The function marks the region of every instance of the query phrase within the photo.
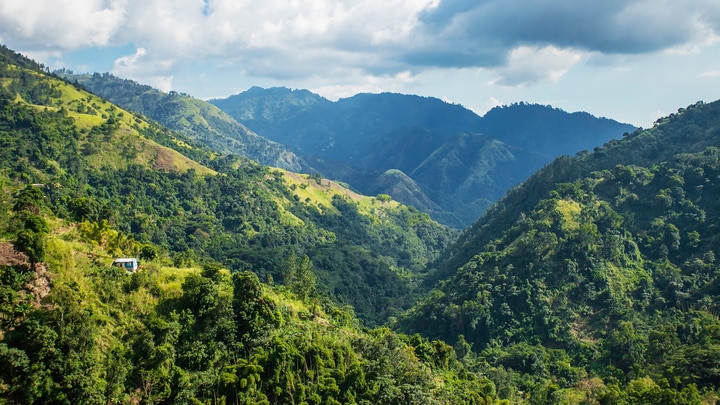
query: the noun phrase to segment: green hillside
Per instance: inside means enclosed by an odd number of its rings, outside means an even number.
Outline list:
[[[497,395],[490,380],[466,369],[457,359],[452,348],[443,342],[396,334],[388,329],[361,329],[351,309],[314,297],[302,297],[294,286],[273,286],[260,283],[256,274],[247,271],[229,272],[213,262],[199,266],[178,267],[158,259],[147,262],[134,275],[110,266],[105,247],[88,238],[84,224],[69,224],[53,215],[40,189],[30,186],[10,196],[4,192],[0,201],[3,211],[10,213],[10,223],[2,221],[4,230],[9,224],[17,233],[12,243],[27,253],[18,253],[8,241],[0,244],[0,403],[63,403],[74,404],[127,403],[370,404],[442,403],[493,404]],[[28,233],[43,244],[42,252],[21,242]],[[117,237],[117,231],[104,229],[107,237]]]
[[[366,404],[449,403],[488,404],[499,400],[492,383],[485,377],[464,367],[448,344],[367,326],[383,322],[411,304],[426,264],[451,242],[453,232],[431,221],[426,215],[392,201],[388,196],[365,197],[316,175],[299,175],[231,156],[221,156],[193,144],[193,140],[122,109],[43,71],[43,67],[3,47],[0,52],[0,403],[141,403]],[[132,275],[110,265],[115,257],[139,257],[142,269]]]
[[[125,111],[38,69],[21,68],[12,62],[18,58],[6,49],[2,68],[1,169],[12,187],[19,188],[28,183],[42,184],[54,212],[62,219],[83,224],[109,253],[138,254],[115,247],[102,235],[104,230],[113,229],[142,246],[148,245],[153,257],[166,257],[178,266],[216,261],[234,271],[252,270],[264,280],[271,278],[287,285],[296,278],[289,270],[306,255],[312,261],[318,281],[311,290],[353,306],[358,315],[369,324],[378,324],[411,305],[424,268],[451,240],[455,234],[414,209],[369,197],[360,196],[317,176],[299,176],[233,156],[221,156],[194,145],[192,140]]]
[[[628,135],[590,153],[556,160],[509,194],[461,238],[436,265],[437,289],[398,323],[402,330],[422,333],[429,338],[465,342],[474,348],[478,369],[500,374],[493,379],[500,392],[518,392],[517,399],[526,398],[532,403],[717,403],[720,384],[720,296],[720,271],[714,255],[720,244],[720,181],[720,102],[699,103],[659,121],[653,128]]]
[[[720,399],[720,272],[714,252],[720,244],[720,103],[699,103],[592,151],[558,158],[511,191],[459,237],[418,210],[396,202],[390,195],[363,196],[318,174],[299,174],[213,151],[185,135],[108,102],[50,73],[42,66],[3,47],[0,51],[0,403],[386,404],[716,404]],[[446,173],[462,172],[454,162],[513,150],[490,138],[462,135],[433,155]],[[386,170],[381,178],[388,186],[417,199],[422,187],[400,170]],[[142,269],[131,274],[110,265],[116,257],[139,257]],[[397,154],[398,161],[416,164],[410,155]],[[459,148],[460,144],[491,147]]]
[[[61,69],[55,73],[72,82],[77,82],[90,91],[126,109],[145,115],[170,129],[184,134],[190,138],[207,146],[220,153],[228,153],[246,157],[265,165],[306,173],[313,172],[312,168],[285,147],[260,136],[236,121],[214,105],[185,94],[175,92],[165,93],[146,85],[142,85],[130,80],[121,79],[109,74],[73,74]]]

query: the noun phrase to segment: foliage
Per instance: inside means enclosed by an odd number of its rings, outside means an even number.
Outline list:
[[[332,102],[308,91],[279,88],[264,89],[255,87],[225,99],[210,100],[218,107],[259,134],[289,147],[319,170],[349,184],[368,195],[384,194],[429,214],[437,221],[458,228],[465,228],[511,188],[558,155],[591,148],[633,130],[632,126],[594,117],[586,113],[568,113],[548,106],[519,104],[494,109],[481,117],[460,105],[447,103],[434,98],[397,94],[360,94]],[[386,176],[391,171],[402,176]]]
[[[393,314],[409,307],[417,290],[424,265],[435,258],[454,236],[454,232],[431,221],[429,217],[396,204],[373,205],[376,199],[359,196],[316,175],[306,182],[307,198],[296,198],[288,179],[294,175],[233,156],[220,156],[194,144],[191,140],[38,70],[23,69],[7,61],[0,66],[3,82],[0,100],[0,165],[16,184],[42,183],[47,205],[63,219],[75,221],[80,238],[99,247],[106,256],[137,255],[149,260],[168,259],[180,267],[218,261],[233,271],[252,270],[264,281],[269,277],[283,282],[284,269],[294,266],[287,258],[307,256],[313,266],[293,289],[301,297],[320,294],[355,306],[356,314],[370,325],[380,324]],[[18,247],[41,257],[42,239],[35,234],[17,233]],[[392,283],[376,290],[369,300],[367,295],[378,278]],[[118,93],[124,88],[112,76],[96,80],[118,85]],[[326,252],[340,252],[328,261]],[[179,101],[189,99],[170,94]]]
[[[43,261],[45,253],[45,237],[49,230],[48,224],[40,214],[41,209],[44,207],[44,195],[37,187],[30,185],[16,193],[13,208],[14,216],[12,220],[12,228],[14,228],[16,233],[13,245],[17,251],[25,253],[32,264]]]
[[[559,403],[717,403],[720,378],[719,272],[716,260],[720,163],[718,103],[695,105],[595,151],[557,159],[509,194],[439,259],[454,233],[430,220],[428,215],[383,198],[362,197],[317,175],[308,178],[268,168],[238,157],[217,155],[181,136],[48,75],[42,67],[2,47],[0,54],[0,205],[0,260],[0,403],[420,403],[424,404]],[[108,266],[111,256],[134,255],[145,261],[134,275]],[[437,288],[405,315],[425,286],[437,280]],[[404,335],[386,327],[368,329],[382,323],[411,333]]]
[[[340,196],[327,198],[332,209],[325,212],[312,199],[296,201],[282,173],[236,157],[217,157],[183,138],[37,70],[17,68],[12,55],[1,64],[2,79],[0,103],[1,180],[3,196],[20,189],[3,205],[14,209],[13,224],[3,220],[2,229],[25,230],[42,236],[44,256],[22,244],[16,244],[44,264],[30,268],[18,263],[0,267],[0,362],[0,401],[12,403],[327,403],[446,403],[460,397],[462,403],[484,403],[495,400],[491,383],[466,369],[445,349],[442,362],[418,359],[403,337],[385,329],[365,330],[349,306],[337,306],[330,297],[350,302],[360,300],[351,290],[327,289],[320,280],[332,278],[339,285],[352,285],[347,272],[333,272],[352,267],[354,276],[377,273],[398,284],[386,288],[402,291],[405,297],[394,302],[383,300],[383,291],[373,291],[380,304],[357,308],[369,323],[382,321],[395,308],[408,303],[421,268],[447,244],[453,233],[416,211],[395,204],[367,209],[373,203]],[[108,265],[111,256],[136,255],[148,261],[133,275]],[[319,255],[335,250],[353,252],[325,264]],[[287,281],[274,287],[261,284],[258,277]],[[179,154],[176,150],[213,167],[213,171]],[[313,187],[328,183],[317,175]],[[196,267],[193,271],[165,265]]]
[[[64,257],[83,257],[94,246],[71,241],[71,234],[63,234],[53,241],[54,248],[48,252],[54,282],[42,306],[27,306],[21,313],[3,301],[0,346],[0,399],[9,403],[302,403],[313,404],[428,403],[489,404],[497,400],[493,384],[484,376],[468,370],[456,359],[454,349],[439,341],[430,342],[416,335],[411,338],[385,329],[360,329],[352,311],[311,297],[301,302],[283,286],[273,287],[260,283],[256,274],[245,271],[231,273],[214,263],[185,272],[151,263],[131,275],[110,266],[96,266],[88,259],[67,268],[52,264]],[[26,287],[22,277],[9,284],[10,277],[21,277],[16,268],[3,269],[2,298],[13,292],[19,298]],[[307,257],[299,258],[300,274],[307,265]]]
[[[452,342],[461,334],[475,350],[477,368],[488,373],[499,367],[512,375],[510,383],[504,373],[492,379],[500,391],[507,385],[524,392],[529,402],[582,402],[571,397],[588,395],[601,403],[700,403],[703,396],[713,397],[720,383],[713,355],[720,343],[717,289],[720,272],[714,256],[718,242],[718,211],[720,155],[717,129],[720,103],[695,105],[645,131],[639,131],[592,153],[559,159],[512,192],[473,227],[466,231],[429,279],[439,279],[438,288],[399,322],[401,329]],[[592,380],[595,387],[587,391],[584,387]]]
[[[118,78],[108,73],[77,75],[62,69],[55,73],[71,81],[79,83],[90,91],[122,107],[153,119],[168,128],[182,133],[190,138],[207,146],[220,153],[230,153],[249,158],[265,165],[297,171],[312,169],[308,165],[281,145],[257,135],[210,103],[173,91],[165,93],[148,86],[139,84],[133,81]]]

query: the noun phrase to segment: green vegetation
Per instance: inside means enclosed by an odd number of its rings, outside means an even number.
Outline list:
[[[586,113],[570,113],[547,106],[520,103],[509,106],[494,108],[482,117],[459,105],[447,103],[435,98],[386,93],[380,94],[360,94],[333,102],[306,90],[254,87],[244,92],[227,98],[210,101],[228,114],[263,136],[286,145],[319,170],[337,180],[345,181],[366,195],[388,194],[395,200],[423,211],[439,222],[459,229],[469,226],[487,209],[513,187],[559,155],[592,148],[635,128],[609,119],[596,118]]]
[[[76,75],[63,69],[54,73],[70,81],[78,83],[94,93],[124,108],[151,118],[167,128],[181,133],[193,140],[201,143],[220,153],[229,153],[249,158],[265,165],[296,171],[307,171],[312,169],[297,156],[279,144],[268,140],[254,133],[213,105],[185,94],[175,92],[165,93],[148,86],[139,84],[133,81],[118,78],[108,73]]]
[[[309,256],[318,279],[318,293],[354,307],[358,316],[370,325],[377,325],[411,305],[425,264],[437,257],[453,236],[453,232],[431,221],[426,215],[396,204],[373,204],[373,198],[359,196],[317,174],[298,182],[300,177],[236,157],[217,155],[185,138],[37,70],[22,69],[8,62],[2,65],[3,87],[0,154],[11,182],[44,184],[49,206],[63,219],[79,222],[80,235],[86,242],[96,244],[112,255],[122,252],[135,256],[145,247],[145,255],[169,257],[178,267],[216,261],[233,271],[252,270],[264,280],[271,278],[283,284],[283,271],[292,257]]]
[[[716,353],[720,343],[719,293],[720,271],[715,256],[719,240],[720,154],[718,132],[720,102],[695,105],[647,130],[637,132],[592,153],[572,158],[561,158],[516,189],[462,237],[430,277],[441,280],[429,297],[398,322],[402,330],[418,332],[429,338],[469,344],[477,354],[470,368],[489,374],[500,392],[520,392],[531,403],[717,403],[720,377]]]
[[[365,197],[318,174],[299,175],[215,151],[49,75],[41,65],[1,47],[0,51],[0,403],[431,404],[561,403],[566,404],[714,404],[720,400],[720,272],[715,255],[720,241],[720,102],[690,106],[646,129],[575,157],[561,157],[516,188],[452,244],[453,232],[385,194]],[[114,257],[139,257],[143,268],[131,274],[109,265]]]
[[[492,403],[495,397],[493,385],[485,378],[467,371],[446,344],[396,334],[387,329],[360,331],[352,311],[312,298],[301,300],[289,289],[261,284],[254,273],[243,271],[231,274],[215,265],[189,269],[165,268],[156,262],[145,263],[142,270],[132,275],[92,260],[92,246],[69,241],[71,234],[58,234],[47,251],[52,288],[35,298],[29,289],[44,275],[23,265],[0,265],[0,305],[2,309],[0,351],[0,400],[9,403],[300,403],[313,404],[346,403],[354,404],[457,403],[479,404]],[[59,262],[70,260],[76,261],[67,267]]]
[[[365,329],[364,325],[380,323],[410,304],[423,268],[447,245],[454,234],[416,210],[356,194],[317,175],[304,179],[302,201],[292,188],[296,176],[235,157],[217,155],[185,138],[44,73],[42,68],[3,47],[0,60],[0,258],[0,403],[360,403],[491,403],[497,399],[493,385],[484,376],[466,370],[448,345],[381,329]],[[132,275],[109,265],[113,257],[134,255],[142,260],[142,269]]]

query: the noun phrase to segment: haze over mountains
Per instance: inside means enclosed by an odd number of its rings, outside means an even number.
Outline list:
[[[494,108],[482,117],[458,105],[449,104],[435,98],[396,94],[362,94],[332,102],[308,91],[283,88],[264,89],[256,87],[229,98],[209,101],[258,133],[288,147],[326,176],[347,182],[365,194],[373,195],[384,193],[428,213],[442,223],[461,228],[470,224],[509,189],[557,156],[591,149],[634,129],[629,125],[583,113],[568,113],[548,106],[521,104]]]
[[[333,102],[307,90],[254,87],[238,95],[206,102],[185,94],[165,93],[129,80],[120,79],[109,74],[75,75],[61,70],[59,74],[126,108],[145,114],[172,129],[178,130],[219,152],[240,154],[264,164],[304,173],[319,173],[323,176],[344,182],[365,195],[388,194],[398,201],[415,207],[442,223],[459,229],[468,226],[508,190],[557,156],[591,149],[634,129],[629,125],[583,113],[570,113],[547,106],[520,103],[493,109],[482,117],[459,105],[450,104],[434,98],[389,93],[377,94],[361,94]]]

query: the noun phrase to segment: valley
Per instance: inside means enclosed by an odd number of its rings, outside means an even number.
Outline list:
[[[166,93],[112,75],[52,73],[34,61],[3,46],[0,52],[0,366],[0,403],[510,404],[592,404],[615,403],[713,404],[720,401],[720,344],[718,243],[720,180],[720,102],[697,102],[641,130],[604,118],[524,102],[493,109],[481,117],[462,107],[431,98],[388,93],[359,95],[333,102],[305,90],[253,88],[229,99],[205,102],[186,94]],[[117,257],[139,258],[140,270],[130,273],[109,264]]]

